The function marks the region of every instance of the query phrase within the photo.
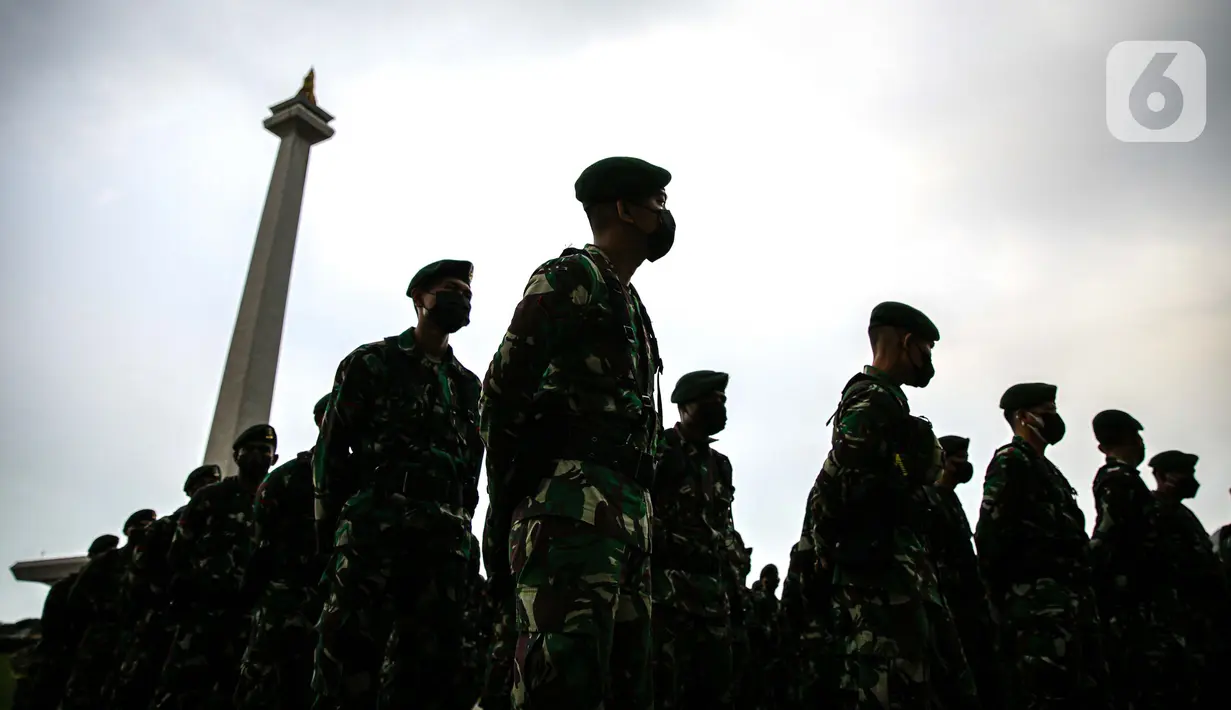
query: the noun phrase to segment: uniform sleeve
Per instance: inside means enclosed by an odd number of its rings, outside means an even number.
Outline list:
[[[252,553],[269,548],[277,548],[279,541],[278,521],[287,519],[288,512],[283,510],[281,505],[284,474],[283,467],[278,467],[269,473],[258,488],[255,496],[250,531],[250,549]],[[290,465],[295,462],[291,462],[283,466]]]
[[[735,489],[733,482],[733,468],[729,460],[722,456],[719,467],[717,478],[720,482],[721,487],[716,497],[719,531],[725,559],[731,562],[737,559],[737,545],[736,530],[733,519],[733,501]],[[724,566],[725,581],[729,588],[739,585],[738,567],[734,564],[729,564]]]
[[[490,455],[504,461],[513,455],[539,385],[550,364],[553,351],[562,338],[577,337],[569,333],[570,325],[577,324],[579,311],[589,304],[597,285],[596,277],[584,259],[565,257],[545,263],[531,276],[500,346],[493,358],[483,382],[480,415],[480,430]]]
[[[997,453],[990,463],[986,474],[980,511],[975,533],[979,567],[984,579],[990,583],[1003,578],[1006,566],[1013,564],[1012,555],[1013,543],[1019,537],[1017,530],[1023,521],[1015,519],[1018,513],[1008,505],[1023,477],[1031,474],[1029,461],[1017,450],[1010,448]]]
[[[336,373],[334,386],[316,444],[313,462],[313,478],[315,489],[315,512],[318,552],[332,550],[338,517],[345,502],[358,488],[358,473],[352,463],[352,450],[359,447],[356,429],[362,413],[369,408],[374,397],[379,396],[375,386],[377,380],[373,371],[379,364],[379,355],[375,352],[361,348],[346,357],[340,364]]]
[[[473,429],[467,431],[466,452],[463,464],[463,505],[468,516],[473,519],[478,503],[478,485],[482,470],[484,446],[477,426],[481,385],[477,377],[467,371],[463,391],[463,399],[462,405],[465,409],[466,421],[474,423]]]
[[[183,604],[191,601],[190,597],[197,597],[204,591],[196,589],[196,565],[197,559],[196,548],[205,532],[208,521],[208,513],[203,494],[198,493],[185,507],[181,513],[167,553],[167,560],[171,575],[170,593],[174,601]]]
[[[198,500],[194,500],[185,511],[172,549],[184,558],[180,563],[198,598],[216,600],[228,598],[236,592],[243,567],[235,558],[234,552],[244,549],[236,546],[234,537],[227,530],[216,527],[227,523],[220,517],[214,517],[212,513],[217,504],[214,496],[203,496]],[[209,491],[216,495],[220,489]]]
[[[1132,554],[1133,549],[1127,538],[1135,529],[1139,529],[1140,522],[1135,520],[1137,511],[1133,498],[1134,479],[1125,473],[1111,469],[1104,469],[1096,478],[1094,492],[1097,515],[1096,524],[1090,541],[1091,562],[1093,567],[1103,573],[1113,575],[1120,573],[1127,569],[1125,554]]]
[[[852,490],[857,486],[872,488],[888,476],[900,475],[894,467],[889,442],[892,438],[889,428],[901,406],[894,395],[879,385],[872,384],[851,393],[842,404],[838,419],[834,424],[831,449],[809,495],[813,546],[819,558],[829,559],[836,540],[836,531],[840,522],[851,514]]]

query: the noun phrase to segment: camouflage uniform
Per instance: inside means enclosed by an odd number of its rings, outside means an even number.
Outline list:
[[[635,289],[622,286],[608,258],[596,246],[588,245],[541,265],[533,274],[484,382],[481,428],[491,457],[489,490],[499,526],[509,519],[511,572],[516,584],[519,639],[515,660],[514,707],[597,709],[649,707],[652,703],[650,604],[650,522],[653,511],[645,488],[651,483],[660,425],[653,398],[655,373],[661,370],[652,327]]]
[[[316,449],[315,465],[317,550],[334,552],[325,572],[327,595],[317,628],[320,635],[313,681],[317,709],[342,708],[402,707],[413,696],[418,707],[449,707],[459,690],[452,681],[461,660],[461,630],[470,542],[470,519],[477,503],[477,485],[483,451],[477,428],[479,379],[458,361],[451,348],[437,361],[417,344],[413,328],[385,340],[360,346],[341,362]]]
[[[153,522],[145,531],[139,544],[134,547],[131,564],[127,568],[123,583],[124,600],[127,607],[135,612],[135,623],[126,631],[119,669],[113,678],[109,699],[111,710],[143,709],[149,706],[155,692],[176,629],[170,610],[170,593],[171,573],[168,556],[177,526],[185,506]],[[199,489],[220,479],[221,471],[217,465],[204,465],[193,470],[185,480],[184,491],[189,497]]]
[[[749,661],[745,666],[737,707],[751,710],[776,707],[783,699],[782,671],[778,620],[779,602],[772,592],[764,587],[761,579],[752,585],[747,596],[748,603],[744,623],[748,636]]]
[[[1196,679],[1199,698],[1194,707],[1203,709],[1225,706],[1226,647],[1231,631],[1228,616],[1231,612],[1231,595],[1218,558],[1205,528],[1179,496],[1163,494],[1156,490],[1154,496],[1159,505],[1158,527],[1163,549],[1176,570],[1175,588],[1182,606],[1178,617],[1169,624],[1183,636],[1187,660]],[[1149,461],[1156,475],[1172,473],[1192,475],[1198,458],[1194,455],[1170,451],[1158,454]]]
[[[968,519],[955,491],[946,487],[934,485],[926,488],[936,514],[933,524],[931,540],[934,561],[941,592],[953,616],[965,655],[972,670],[982,707],[988,710],[1003,707],[1003,669],[998,660],[997,631],[991,617],[991,608],[979,573],[977,560],[972,543],[973,534]]]
[[[84,614],[90,611],[75,608],[69,604],[69,595],[81,572],[74,572],[51,586],[44,603],[41,619],[41,638],[37,646],[31,672],[22,693],[29,710],[55,710],[62,700],[65,686],[72,672],[76,651],[90,617]]]
[[[239,604],[239,592],[248,554],[254,490],[237,475],[200,489],[182,511],[169,551],[171,614],[177,625],[174,640],[164,666],[159,687],[155,694],[152,710],[199,710],[231,698],[249,629],[249,609]]]
[[[462,641],[462,661],[458,669],[459,676],[457,682],[459,693],[472,705],[482,694],[485,668],[492,622],[490,614],[485,580],[479,573],[481,543],[472,535],[470,548],[471,556],[467,577],[465,604],[463,614]]]
[[[997,450],[987,470],[976,536],[980,568],[1002,628],[1003,646],[1011,666],[1006,690],[1009,708],[1026,710],[1064,708],[1100,710],[1109,706],[1105,685],[1106,669],[1101,647],[1099,621],[1089,571],[1084,517],[1076,501],[1076,493],[1062,473],[1021,437],[1015,436],[1011,443]]]
[[[90,619],[76,651],[73,671],[66,685],[63,698],[59,706],[63,710],[96,710],[104,696],[108,680],[117,669],[116,650],[120,645],[127,619],[121,593],[126,568],[130,565],[134,549],[140,541],[146,525],[156,517],[152,510],[143,510],[129,517],[124,531],[131,536],[122,548],[109,551],[91,559],[81,571],[69,593],[68,603],[76,616]]]
[[[684,439],[678,426],[665,432],[662,453],[652,492],[655,503],[653,526],[654,567],[652,573],[655,707],[661,710],[674,708],[727,707],[732,701],[732,656],[729,603],[727,593],[735,583],[729,563],[728,544],[732,527],[730,500],[719,496],[719,490],[731,489],[732,469],[729,459],[709,446],[713,439],[697,444]]]
[[[514,657],[518,635],[516,623],[516,604],[508,557],[507,530],[497,531],[498,525],[493,522],[494,510],[488,507],[483,530],[483,547],[482,560],[487,576],[487,596],[490,607],[489,614],[492,620],[490,645],[487,654],[481,700],[482,710],[507,710],[511,708]]]
[[[941,464],[941,448],[927,420],[911,416],[906,396],[899,386],[874,367],[867,367],[845,386],[832,433],[832,447],[815,482],[812,495],[812,541],[818,557],[832,565],[831,618],[840,708],[917,708],[922,707],[977,708],[973,678],[967,667],[954,621],[942,595],[925,532],[931,521],[931,503],[927,491]]]
[[[732,531],[733,546],[728,551],[729,580],[726,587],[726,592],[729,603],[730,613],[728,621],[731,629],[731,637],[733,672],[731,682],[731,693],[734,705],[738,706],[746,683],[745,677],[750,663],[750,646],[749,625],[752,612],[751,590],[745,585],[751,570],[751,559],[752,549],[747,547],[738,531]]]
[[[1136,468],[1109,455],[1095,477],[1093,487],[1097,517],[1090,545],[1091,566],[1100,615],[1105,631],[1105,650],[1109,664],[1109,679],[1117,707],[1138,710],[1192,707],[1196,700],[1195,680],[1187,665],[1183,640],[1170,629],[1182,610],[1175,586],[1177,573],[1159,534],[1159,507]]]
[[[174,627],[169,611],[169,587],[171,574],[166,560],[179,518],[183,511],[182,507],[171,515],[160,518],[148,528],[142,541],[133,550],[132,561],[126,572],[122,588],[126,598],[125,603],[132,609],[140,610],[135,624],[130,630],[124,643],[119,670],[114,680],[110,701],[113,710],[148,707],[153,696],[173,637]]]
[[[249,642],[243,655],[234,696],[236,710],[285,708],[298,710],[311,707],[311,684],[315,638],[314,625],[321,608],[318,584],[322,571],[316,551],[314,520],[314,491],[312,473],[312,451],[306,451],[270,472],[257,490],[251,522],[251,556],[245,578],[245,597],[254,597]]]

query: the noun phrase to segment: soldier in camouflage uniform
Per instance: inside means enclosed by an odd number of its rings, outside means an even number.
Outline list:
[[[1097,517],[1090,545],[1091,568],[1104,635],[1111,692],[1117,708],[1141,710],[1195,707],[1196,685],[1186,662],[1183,640],[1171,630],[1182,612],[1176,586],[1178,572],[1162,543],[1159,527],[1160,507],[1136,469],[1146,459],[1141,424],[1130,415],[1118,410],[1105,410],[1094,417],[1092,425],[1100,450],[1106,455],[1106,463],[1098,470],[1093,486]]]
[[[487,594],[492,622],[491,643],[487,653],[480,706],[485,710],[510,710],[512,698],[514,656],[517,644],[516,605],[514,583],[509,566],[507,527],[501,532],[493,521],[496,510],[489,506],[484,523],[482,546],[482,560],[487,577]],[[489,501],[492,477],[490,471],[491,460],[489,456]]]
[[[973,708],[978,706],[973,680],[965,660],[954,621],[942,595],[929,548],[928,529],[932,515],[928,492],[942,464],[942,450],[928,421],[912,415],[902,386],[925,387],[933,377],[932,349],[940,334],[927,315],[903,303],[885,302],[872,309],[868,331],[874,362],[846,384],[834,420],[832,445],[812,492],[812,538],[819,564],[831,573],[832,650],[839,679],[835,707],[853,709]]]
[[[146,531],[141,542],[135,547],[123,584],[126,607],[137,613],[135,623],[127,631],[122,648],[122,659],[107,696],[112,710],[142,709],[148,707],[155,691],[175,630],[169,607],[169,589],[171,573],[167,558],[177,525],[185,506],[181,506],[178,510],[153,522]],[[194,469],[186,478],[183,491],[190,498],[199,490],[222,479],[219,466],[209,464]]]
[[[460,696],[466,699],[468,709],[481,696],[492,620],[490,618],[485,581],[480,572],[480,556],[481,542],[471,533],[470,558],[468,562],[462,633],[462,661],[458,668],[459,676],[457,682]]]
[[[997,450],[987,470],[976,535],[980,569],[1001,625],[1002,643],[1008,660],[1007,707],[1014,710],[1070,708],[1077,710],[1103,710],[1110,705],[1095,597],[1091,585],[1084,516],[1076,501],[1076,493],[1062,473],[1045,457],[1045,449],[1063,439],[1066,426],[1056,410],[1056,386],[1042,383],[1027,383],[1010,386],[999,403],[1015,434],[1011,442]]]
[[[470,321],[472,265],[469,261],[442,260],[424,267],[411,279],[407,292],[418,314],[417,325],[396,336],[358,347],[340,363],[315,452],[316,524],[318,551],[333,554],[325,573],[327,595],[317,628],[320,636],[313,681],[317,710],[417,707],[450,707],[461,691],[452,680],[461,661],[461,632],[470,541],[470,521],[478,501],[478,483],[483,451],[477,428],[479,379],[459,362],[447,340]]]
[[[1171,626],[1182,634],[1192,672],[1197,678],[1199,698],[1197,708],[1223,707],[1225,702],[1226,645],[1231,634],[1228,616],[1231,611],[1231,595],[1206,529],[1183,501],[1194,498],[1200,486],[1195,475],[1197,455],[1171,450],[1158,454],[1148,461],[1158,485],[1154,493],[1159,506],[1159,531],[1166,554],[1175,566],[1177,576],[1174,582],[1183,610]]]
[[[734,707],[741,708],[745,698],[745,689],[748,685],[747,678],[750,662],[750,640],[749,627],[752,611],[752,592],[747,586],[747,579],[751,571],[751,558],[753,549],[746,546],[741,534],[734,530],[732,534],[733,545],[728,551],[728,563],[731,570],[727,590],[727,595],[729,603],[733,668],[731,683],[731,691]]]
[[[728,592],[736,584],[729,562],[729,544],[733,529],[730,501],[718,496],[723,487],[731,489],[732,469],[729,459],[712,448],[713,436],[725,429],[727,416],[725,391],[729,377],[726,373],[699,371],[681,376],[670,398],[679,408],[680,422],[664,433],[660,461],[651,491],[654,504],[652,573],[655,706],[659,710],[678,708],[722,708],[731,706],[732,651]]]
[[[784,690],[785,680],[783,673],[779,619],[780,604],[775,592],[780,583],[778,569],[774,564],[768,564],[762,570],[760,576],[750,589],[748,613],[744,626],[748,629],[750,662],[744,677],[744,686],[741,690],[741,708],[776,708],[785,698]]]
[[[783,656],[787,665],[786,696],[781,707],[805,709],[827,707],[832,704],[839,674],[831,646],[832,640],[830,633],[832,574],[821,567],[815,553],[811,536],[814,487],[807,501],[799,541],[792,546],[787,577],[783,586],[782,611],[784,647]]]
[[[161,682],[152,706],[153,710],[201,710],[213,704],[229,704],[235,688],[239,666],[248,636],[250,607],[241,600],[240,591],[249,549],[251,519],[256,491],[276,460],[277,437],[274,428],[262,423],[244,430],[233,443],[233,455],[239,474],[200,489],[183,510],[167,557],[172,573],[170,586],[171,612],[178,624],[171,650],[164,665]]]
[[[1212,536],[1215,546],[1216,551],[1223,565],[1224,578],[1231,581],[1231,524],[1227,524],[1222,527]]]
[[[44,603],[40,625],[41,637],[36,648],[31,670],[22,684],[20,695],[21,710],[55,710],[62,700],[65,686],[73,670],[73,662],[92,610],[75,609],[69,602],[69,595],[81,573],[75,572],[51,586]],[[117,536],[108,534],[96,538],[89,547],[87,556],[91,560],[116,549],[120,542]],[[18,707],[18,699],[14,698],[14,708]]]
[[[253,608],[249,641],[242,660],[234,696],[235,710],[306,710],[312,706],[311,680],[316,642],[314,625],[320,614],[321,602],[318,583],[324,570],[316,550],[314,519],[313,450],[309,449],[269,473],[256,491],[251,528],[250,557],[241,587],[239,606]],[[312,418],[319,430],[329,400],[328,394],[315,405]]]
[[[652,706],[650,603],[650,505],[647,487],[652,484],[662,409],[655,406],[655,379],[662,367],[649,318],[630,280],[638,266],[666,255],[674,240],[674,220],[665,208],[668,171],[633,158],[609,158],[588,167],[575,183],[575,193],[589,219],[595,242],[542,264],[532,275],[484,382],[481,426],[489,453],[489,487],[497,528],[509,530],[511,570],[517,588],[519,641],[515,667],[514,707],[578,710],[640,708]]]
[[[968,519],[956,492],[956,486],[969,482],[973,476],[973,468],[968,459],[969,438],[949,435],[938,438],[944,452],[944,464],[933,486],[927,489],[933,500],[936,515],[932,528],[932,553],[942,594],[954,618],[966,657],[972,671],[982,707],[988,710],[1002,707],[1004,703],[1003,692],[1004,670],[998,658],[997,631],[991,617],[991,609],[979,571],[972,540],[973,535]]]
[[[67,683],[60,706],[61,710],[96,710],[109,678],[116,668],[116,650],[119,646],[126,621],[121,593],[121,584],[135,547],[140,544],[143,533],[157,517],[153,510],[142,510],[134,513],[126,520],[123,531],[127,539],[125,546],[93,557],[81,571],[69,593],[67,603],[75,616],[90,619],[76,650],[73,671]]]

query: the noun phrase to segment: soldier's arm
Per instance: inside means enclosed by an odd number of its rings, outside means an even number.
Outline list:
[[[461,390],[463,400],[461,404],[465,413],[465,421],[475,423],[466,433],[467,438],[462,472],[463,488],[463,506],[468,516],[473,518],[478,504],[478,485],[482,470],[484,446],[477,426],[481,385],[477,377],[466,371]]]
[[[1131,554],[1131,549],[1127,548],[1125,538],[1138,524],[1132,489],[1134,481],[1127,472],[1105,466],[1096,477],[1094,489],[1097,517],[1096,524],[1090,542],[1091,563],[1094,568],[1108,574],[1123,572],[1125,568],[1123,556],[1126,552]]]
[[[1024,476],[1030,475],[1030,463],[1023,454],[1015,449],[1009,448],[998,452],[989,464],[984,482],[983,495],[975,535],[978,557],[979,568],[984,580],[989,586],[998,587],[1008,568],[1014,564],[1013,556],[1020,540],[1022,521],[1018,519],[1021,506],[1011,505],[1013,496],[1018,494]]]
[[[319,433],[313,460],[313,477],[315,489],[315,521],[318,553],[324,554],[332,550],[338,517],[345,502],[358,488],[357,473],[352,465],[352,444],[357,444],[354,429],[362,412],[367,409],[373,397],[377,396],[374,369],[380,367],[379,354],[361,347],[342,360],[336,372],[334,386]]]
[[[889,428],[901,406],[893,394],[879,385],[871,384],[850,393],[842,404],[842,410],[833,428],[831,449],[809,496],[814,551],[823,564],[832,558],[832,548],[836,541],[841,522],[851,514],[852,490],[856,485],[874,488],[876,480],[892,475],[901,475],[894,467]]]
[[[553,351],[561,338],[578,337],[566,331],[576,320],[575,315],[588,304],[597,284],[596,276],[582,259],[566,257],[547,262],[532,274],[501,343],[487,371],[483,382],[480,415],[480,432],[490,455],[500,461],[510,460],[517,451],[519,438],[532,408],[533,398],[550,363]]]
[[[195,549],[208,523],[206,506],[203,499],[208,489],[204,489],[196,494],[184,508],[180,516],[167,552],[167,560],[170,573],[169,596],[172,602],[181,606],[195,602],[200,592],[196,584]]]

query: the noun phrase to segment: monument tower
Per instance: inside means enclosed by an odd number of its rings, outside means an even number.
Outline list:
[[[236,474],[231,445],[240,432],[252,425],[269,422],[294,251],[311,146],[333,137],[332,116],[317,105],[314,92],[314,70],[310,70],[295,97],[270,107],[271,114],[264,122],[264,128],[281,139],[256,237],[255,244],[225,367],[204,461],[221,466],[225,475]]]

